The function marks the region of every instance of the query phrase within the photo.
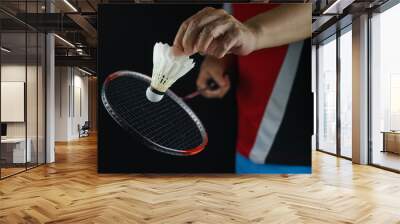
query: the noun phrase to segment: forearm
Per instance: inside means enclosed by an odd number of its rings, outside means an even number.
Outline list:
[[[246,21],[245,24],[251,28],[255,33],[256,37],[255,50],[280,46],[308,38],[311,34],[312,9],[310,5],[306,4],[295,4],[291,5],[283,5],[265,13],[260,14]]]

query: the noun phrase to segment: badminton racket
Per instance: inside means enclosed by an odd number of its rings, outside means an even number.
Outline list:
[[[101,95],[102,102],[106,110],[116,123],[132,135],[137,137],[142,140],[144,144],[150,148],[166,154],[181,156],[189,156],[194,155],[202,151],[208,143],[208,139],[207,134],[200,120],[181,98],[177,96],[171,91],[167,90],[162,100],[157,103],[150,102],[146,97],[145,93],[152,80],[148,77],[139,73],[131,71],[118,71],[108,76],[103,84]]]

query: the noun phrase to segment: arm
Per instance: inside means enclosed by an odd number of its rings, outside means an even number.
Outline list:
[[[246,21],[245,24],[253,29],[256,34],[256,38],[255,50],[279,46],[291,43],[305,39],[311,36],[312,8],[307,4],[295,4],[291,5],[284,5],[265,13],[260,14]]]
[[[278,46],[291,43],[311,36],[311,8],[309,4],[296,4],[292,5],[283,5],[272,10],[258,15],[243,23],[239,21],[221,9],[205,8],[183,22],[176,35],[174,42],[174,51],[176,55],[201,53],[219,58],[221,58],[230,53],[238,55],[246,55],[254,51],[265,48]]]

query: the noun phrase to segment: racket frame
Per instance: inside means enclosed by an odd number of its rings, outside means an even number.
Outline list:
[[[147,137],[140,134],[140,132],[131,125],[117,114],[112,107],[112,105],[107,98],[106,92],[111,81],[121,77],[129,77],[138,79],[145,82],[150,86],[151,80],[148,76],[134,71],[123,70],[121,71],[117,71],[107,76],[103,84],[101,92],[101,97],[103,104],[105,108],[108,113],[118,125],[131,134],[141,139],[144,144],[148,147],[154,150],[164,153],[177,156],[191,156],[197,154],[203,150],[208,143],[208,137],[205,129],[199,118],[195,114],[184,101],[170,90],[165,91],[165,96],[169,97],[183,109],[191,118],[195,123],[199,131],[202,138],[202,143],[194,148],[183,150],[179,150],[166,147],[154,142]]]

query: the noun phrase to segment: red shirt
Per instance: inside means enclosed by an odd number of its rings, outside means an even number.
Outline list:
[[[237,150],[244,156],[248,157],[253,147],[256,140],[258,131],[268,102],[270,98],[272,91],[285,57],[288,47],[287,45],[284,46],[259,50],[248,55],[238,57],[238,65],[239,81],[236,95],[238,108],[238,127]],[[234,17],[243,22],[259,14],[275,8],[280,5],[268,4],[233,4],[232,7]]]

